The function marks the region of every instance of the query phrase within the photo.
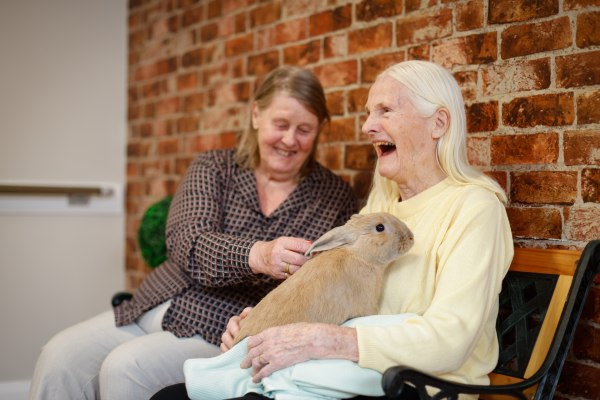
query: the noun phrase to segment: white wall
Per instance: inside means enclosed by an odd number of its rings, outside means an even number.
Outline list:
[[[0,182],[85,183],[106,182],[123,189],[125,182],[126,132],[127,0],[1,0],[0,8]],[[110,295],[124,287],[124,218],[122,201],[110,212],[95,212],[93,208],[85,212],[45,212],[43,198],[37,198],[39,209],[34,213],[13,212],[0,207],[0,366],[0,388],[29,380],[41,346],[56,331],[109,308]]]

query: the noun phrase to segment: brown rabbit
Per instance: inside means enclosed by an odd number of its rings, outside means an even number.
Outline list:
[[[412,231],[401,221],[389,213],[374,213],[363,215],[354,215],[345,225],[332,229],[316,240],[306,253],[307,258],[314,253],[322,252],[309,259],[299,270],[261,300],[251,312],[240,323],[240,332],[235,336],[234,344],[246,337],[254,335],[270,327],[299,322],[316,322],[340,324],[348,319],[377,313],[385,268],[389,263],[410,249],[414,241]]]

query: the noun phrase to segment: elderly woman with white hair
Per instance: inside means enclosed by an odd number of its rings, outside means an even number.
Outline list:
[[[277,371],[312,360],[346,360],[363,369],[383,372],[393,365],[406,365],[451,381],[474,384],[488,384],[488,374],[497,364],[498,348],[495,326],[502,280],[513,258],[512,236],[504,205],[506,196],[498,184],[468,163],[466,148],[466,118],[460,88],[451,73],[436,64],[423,61],[407,61],[393,65],[380,74],[370,89],[366,106],[368,116],[361,130],[372,142],[378,158],[373,187],[361,213],[386,211],[403,220],[414,233],[414,247],[388,267],[379,309],[379,314],[404,316],[403,321],[379,326],[358,323],[353,326],[301,323],[271,328],[247,339],[247,352],[241,364],[258,385]],[[223,336],[221,348],[228,351],[243,315],[231,319]],[[332,397],[380,396],[384,393],[343,390]],[[278,397],[269,391],[252,389],[243,398]],[[195,386],[186,378],[189,397],[196,398],[189,390]]]

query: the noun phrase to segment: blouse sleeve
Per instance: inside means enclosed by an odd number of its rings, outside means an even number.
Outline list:
[[[252,273],[248,263],[249,249],[256,240],[224,233],[222,228],[224,192],[226,188],[224,175],[227,168],[208,155],[202,154],[191,164],[174,197],[170,208],[166,231],[166,237],[168,256],[170,260],[186,270],[193,279],[204,286],[227,286],[250,280],[261,280]]]
[[[468,211],[457,217],[437,249],[437,265],[435,291],[430,305],[422,315],[411,318],[405,323],[391,327],[358,327],[359,365],[382,372],[394,365],[406,365],[432,374],[441,375],[459,369],[474,352],[484,335],[495,334],[494,324],[498,298],[502,279],[511,261],[513,253],[512,239],[504,207],[499,201],[491,205],[489,201],[478,204],[469,204]],[[493,343],[494,338],[487,338],[486,343]],[[482,357],[489,360],[493,357],[488,354]],[[496,348],[492,346],[486,350],[493,352]],[[400,284],[397,290],[403,290]]]

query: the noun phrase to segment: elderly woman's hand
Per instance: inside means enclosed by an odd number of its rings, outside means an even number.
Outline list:
[[[270,328],[257,335],[248,338],[248,354],[241,364],[241,368],[253,368],[253,381],[258,382],[276,371],[310,359],[345,359],[358,362],[358,349],[356,329],[327,324],[307,323],[297,323],[288,325]]]
[[[228,351],[233,345],[233,341],[240,329],[240,321],[246,317],[252,309],[252,307],[246,307],[238,316],[234,316],[230,318],[227,324],[226,329],[222,335],[221,339],[222,341],[220,347],[221,351],[224,352]]]
[[[270,241],[259,241],[254,244],[250,250],[249,257],[249,265],[253,272],[269,275],[277,279],[285,279],[291,275],[296,271],[305,263],[307,259],[304,255],[312,243],[304,239],[289,237],[281,237]]]

